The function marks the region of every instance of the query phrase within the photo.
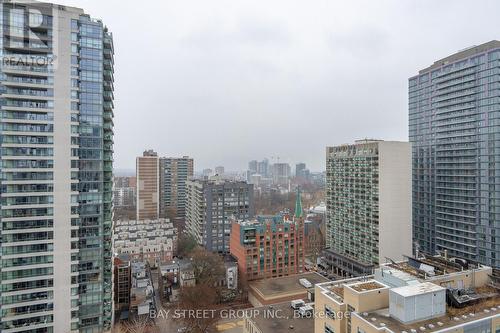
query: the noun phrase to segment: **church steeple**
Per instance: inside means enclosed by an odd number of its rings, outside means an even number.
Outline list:
[[[301,199],[301,195],[300,186],[297,186],[296,202],[295,209],[295,218],[300,218],[303,216],[303,212]]]

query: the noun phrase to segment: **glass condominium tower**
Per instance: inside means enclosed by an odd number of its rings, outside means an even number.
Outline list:
[[[0,244],[0,331],[4,333],[15,332],[101,332],[110,330],[112,319],[112,284],[111,253],[113,133],[113,42],[111,34],[101,21],[93,19],[81,9],[39,2],[27,2],[1,1],[0,6],[1,34],[0,99],[1,187]]]
[[[500,268],[500,41],[492,41],[459,52],[436,62],[409,79],[409,138],[412,144],[413,178],[413,218],[415,247],[421,251],[432,254],[437,252]]]

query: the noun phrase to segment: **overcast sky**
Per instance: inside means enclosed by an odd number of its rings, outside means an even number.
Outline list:
[[[114,34],[115,54],[115,169],[135,169],[135,158],[146,148],[154,149],[164,156],[191,155],[195,160],[195,170],[223,165],[230,170],[244,170],[249,160],[276,157],[292,164],[303,160],[313,172],[324,170],[325,146],[352,142],[356,139],[368,137],[390,140],[407,140],[407,79],[440,58],[467,47],[500,38],[500,1],[442,0],[293,1],[185,0],[130,1],[126,0],[55,0],[59,3],[80,7],[94,17],[101,18]]]

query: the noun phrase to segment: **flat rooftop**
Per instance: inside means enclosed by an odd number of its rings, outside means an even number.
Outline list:
[[[250,319],[260,330],[261,332],[265,333],[304,332],[314,332],[314,318],[302,318],[294,315],[293,309],[290,306],[290,302],[273,305],[271,309],[269,306],[267,306],[256,308],[258,310],[258,315]],[[271,313],[276,313],[280,318],[270,318],[269,314],[264,317],[264,312]],[[291,329],[292,325],[294,329]]]
[[[347,286],[353,289],[358,292],[362,292],[366,291],[379,289],[387,287],[383,285],[374,280],[370,280],[370,281],[352,284],[347,284]]]
[[[491,286],[476,288],[477,295],[482,295],[486,297],[474,303],[469,304],[461,308],[457,308],[446,306],[446,314],[440,317],[424,320],[409,324],[405,324],[394,318],[389,315],[389,308],[380,309],[372,312],[357,313],[357,315],[367,321],[372,325],[378,328],[385,327],[389,330],[396,333],[431,332],[439,331],[445,329],[493,316],[500,316],[500,294],[497,289]],[[429,282],[417,285],[413,285],[391,289],[405,296],[411,296],[415,294],[420,294],[437,290],[444,290],[444,288]]]
[[[381,265],[381,269],[386,269],[391,268],[405,273],[416,278],[423,279],[434,276],[438,276],[468,270],[459,264],[441,257],[426,256],[428,257],[412,258],[408,257],[408,260],[401,262],[395,262]]]
[[[419,74],[422,74],[438,68],[445,65],[467,58],[479,53],[483,53],[496,48],[500,48],[500,42],[496,40],[493,40],[479,45],[475,45],[465,49],[457,52],[449,56],[442,59],[436,61],[430,66],[426,68],[419,71]]]
[[[496,314],[500,316],[500,300],[497,299],[496,306],[491,306],[491,303],[479,304],[475,310],[473,305],[463,309],[464,314],[454,314],[447,311],[446,315],[440,317],[417,322],[410,324],[404,324],[397,320],[389,316],[389,309],[387,308],[367,313],[357,314],[362,318],[368,321],[374,326],[378,328],[385,327],[395,333],[408,332],[425,332],[420,328],[424,327],[426,332],[434,332],[488,317]]]
[[[373,280],[373,276],[367,276],[365,277],[358,277],[336,281],[330,281],[326,283],[322,283],[318,286],[321,289],[322,293],[331,298],[336,300],[337,302],[342,303],[344,296],[344,285],[349,285],[352,289],[355,285],[360,284],[362,285],[374,282],[380,284]],[[375,287],[372,285],[366,285],[372,288]],[[381,283],[380,288],[384,287]]]
[[[309,272],[307,273],[299,274],[276,278],[253,281],[249,283],[250,288],[264,298],[280,297],[303,293],[308,290],[298,282],[303,278],[307,279],[313,285],[320,283],[329,282],[330,280],[315,272]]]
[[[420,283],[418,284],[400,287],[396,288],[392,288],[391,291],[396,293],[404,297],[406,297],[418,295],[425,294],[433,292],[442,291],[446,290],[446,289],[433,283],[429,282],[423,282],[425,283]]]

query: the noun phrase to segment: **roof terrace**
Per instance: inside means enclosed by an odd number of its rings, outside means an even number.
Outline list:
[[[460,312],[452,312],[448,306],[446,315],[440,317],[417,322],[409,324],[405,324],[394,318],[389,315],[389,309],[387,308],[371,312],[357,313],[353,314],[367,322],[382,332],[384,332],[382,329],[385,328],[385,332],[401,333],[411,333],[434,332],[440,331],[449,328],[462,325],[494,315],[500,316],[500,299],[497,298],[481,303],[461,309]]]

